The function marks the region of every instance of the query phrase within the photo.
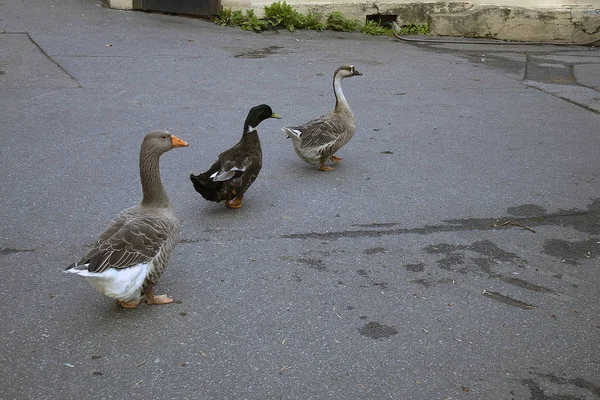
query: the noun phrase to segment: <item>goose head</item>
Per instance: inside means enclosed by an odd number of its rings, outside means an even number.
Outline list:
[[[355,76],[359,76],[363,74],[356,69],[355,69],[354,65],[351,65],[347,66],[342,66],[337,69],[334,74],[334,77],[345,78]]]
[[[245,122],[245,127],[244,132],[250,132],[255,131],[258,125],[264,120],[270,118],[274,118],[278,119],[282,118],[279,115],[272,111],[271,107],[265,104],[261,104],[252,108],[249,112],[247,118]]]
[[[187,147],[188,143],[177,137],[169,132],[165,130],[158,130],[150,132],[146,135],[142,143],[142,147],[146,152],[151,153],[162,154],[174,148],[181,147]]]

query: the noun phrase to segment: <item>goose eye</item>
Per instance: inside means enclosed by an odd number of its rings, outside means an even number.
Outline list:
[[[167,139],[168,136],[167,135],[163,135],[162,137],[163,139]]]

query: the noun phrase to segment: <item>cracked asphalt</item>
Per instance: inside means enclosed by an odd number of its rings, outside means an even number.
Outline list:
[[[600,398],[600,299],[598,295],[600,244],[600,163],[599,50],[585,47],[440,44],[410,44],[390,39],[335,32],[270,32],[255,34],[191,18],[105,9],[98,0],[56,0],[49,2],[0,2],[0,115],[2,119],[2,224],[0,228],[1,306],[0,399],[492,399],[572,400]],[[182,222],[181,240],[156,291],[176,298],[175,304],[122,310],[79,278],[61,271],[85,252],[116,213],[140,200],[137,159],[143,134],[164,127],[191,144],[166,154],[160,163],[163,181]],[[201,200],[188,181],[188,174],[205,170],[220,152],[238,141],[248,109],[267,102],[284,119],[264,121],[259,128],[265,164],[239,211]],[[307,121],[333,108],[331,76],[339,64],[354,64],[364,75],[344,81],[344,91],[357,120],[357,135],[338,153],[343,159],[334,172],[323,173],[299,160],[279,128]]]

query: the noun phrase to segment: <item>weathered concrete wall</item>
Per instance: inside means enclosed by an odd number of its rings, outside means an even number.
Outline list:
[[[285,0],[301,12],[311,11],[325,16],[335,11],[341,12],[348,18],[362,20],[369,14],[397,15],[397,21],[400,25],[413,24],[429,24],[431,32],[436,35],[449,36],[481,37],[522,41],[557,41],[575,43],[585,43],[600,40],[600,0],[504,0],[500,1],[486,0],[457,1],[393,0],[377,2],[362,0]],[[222,0],[222,7],[237,10],[253,9],[258,16],[264,15],[264,6],[269,5],[277,0]],[[107,0],[112,8],[132,9],[133,0]]]
[[[531,9],[520,7],[475,6],[467,10],[458,12],[438,12],[430,14],[429,23],[432,34],[447,36],[483,37],[507,40],[528,41],[557,41],[573,43],[586,43],[600,40],[600,10],[594,10],[582,8],[535,8]]]

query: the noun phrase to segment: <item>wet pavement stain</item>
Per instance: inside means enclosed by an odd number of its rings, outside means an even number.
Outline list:
[[[361,335],[374,339],[387,338],[392,336],[398,334],[398,332],[393,326],[383,325],[375,321],[371,321],[366,324],[358,330]]]
[[[573,385],[579,388],[585,389],[597,396],[600,397],[600,386],[594,384],[582,378],[576,378],[568,379],[551,374],[544,374],[538,373],[539,376],[548,379],[550,382],[562,385],[568,384]]]
[[[389,252],[386,248],[382,247],[374,247],[372,248],[368,248],[363,251],[363,253],[367,255],[371,255],[380,253],[384,253]]]
[[[36,250],[34,249],[26,249],[6,248],[0,248],[0,255],[7,255],[19,253],[28,252],[33,252]]]
[[[283,47],[279,46],[270,46],[265,48],[264,48],[234,55],[235,58],[242,58],[249,59],[264,58],[268,55],[278,54],[283,53],[288,53],[288,51],[282,51]]]
[[[510,207],[507,209],[507,213],[514,216],[523,217],[533,217],[543,215],[546,211],[546,209],[538,205],[532,204],[525,204],[518,206],[514,207]]]
[[[311,268],[316,269],[320,271],[326,271],[326,267],[321,259],[309,258],[301,258],[296,260],[297,262],[302,263],[307,265]]]
[[[554,213],[543,213],[522,218],[509,218],[505,217],[493,218],[472,218],[444,220],[442,225],[427,225],[423,227],[411,228],[392,228],[399,225],[394,223],[359,225],[354,226],[372,229],[348,230],[344,231],[319,233],[315,232],[287,234],[279,237],[290,239],[301,239],[334,240],[342,238],[371,237],[377,237],[395,235],[415,234],[426,235],[437,233],[467,231],[486,231],[506,229],[514,229],[516,223],[527,227],[542,226],[570,226],[581,232],[591,234],[600,234],[600,199],[594,199],[586,210],[560,210]],[[525,210],[533,211],[533,205],[527,204],[507,209],[509,214]],[[539,207],[540,211],[545,209]]]
[[[408,272],[422,272],[424,271],[425,265],[421,263],[417,263],[419,264],[408,264],[404,266]]]
[[[478,253],[485,257],[478,257],[471,259],[476,267],[477,265],[481,271],[493,277],[497,276],[493,272],[491,267],[496,264],[495,260],[507,262],[512,261],[522,261],[515,253],[508,252],[499,248],[496,244],[488,240],[477,241],[470,245],[454,245],[443,243],[425,246],[424,250],[430,254],[445,254],[444,258],[437,261],[438,265],[441,269],[466,273],[470,270],[469,266],[457,270],[456,266],[465,264],[465,256],[458,251],[470,251]]]
[[[529,389],[530,393],[530,400],[582,400],[588,397],[579,397],[565,394],[565,395],[556,394],[552,395],[547,395],[541,384],[534,379],[530,378],[528,379],[522,379],[521,383]],[[571,385],[581,389],[587,390],[597,397],[600,397],[600,387],[582,378],[575,378],[569,379],[557,376],[553,374],[544,374],[536,373],[539,377],[547,380],[551,383],[561,385]]]
[[[496,292],[484,291],[483,295],[489,298],[508,305],[521,308],[527,310],[536,309],[537,306],[523,302],[501,294]]]
[[[519,278],[510,277],[506,277],[500,276],[499,279],[507,283],[523,288],[540,293],[554,293],[554,291],[545,287],[538,285],[533,284]]]
[[[600,239],[592,238],[585,241],[577,241],[571,242],[559,239],[549,239],[544,242],[542,253],[555,257],[568,264],[577,265],[580,260],[595,258],[600,254]]]
[[[418,284],[426,288],[433,286],[433,284],[429,281],[426,279],[415,279],[417,280],[413,280],[410,282]]]

